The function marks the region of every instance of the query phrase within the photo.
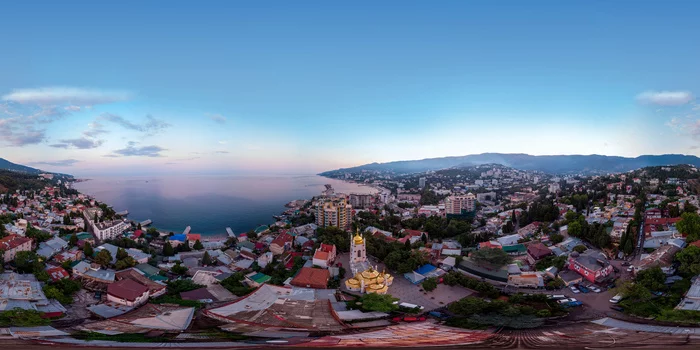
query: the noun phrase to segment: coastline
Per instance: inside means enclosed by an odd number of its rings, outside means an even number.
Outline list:
[[[320,188],[317,193],[315,189],[325,183],[332,183],[339,193],[349,194],[380,193],[383,189],[375,185],[360,183],[318,175],[309,175],[310,180],[285,182],[286,187],[280,188],[284,202],[276,200],[269,194],[275,190],[260,187],[259,193],[267,202],[257,202],[258,208],[236,203],[232,206],[220,201],[209,204],[218,207],[211,217],[203,216],[211,213],[205,210],[205,214],[198,208],[207,207],[203,205],[195,207],[190,204],[184,211],[177,207],[170,211],[171,197],[159,198],[160,202],[151,204],[146,202],[138,207],[132,204],[140,199],[137,195],[151,190],[147,188],[143,190],[136,188],[138,193],[134,195],[134,188],[129,188],[129,192],[122,188],[112,191],[104,191],[103,188],[113,189],[121,183],[129,182],[129,178],[118,177],[101,179],[77,179],[70,184],[71,188],[76,189],[79,193],[106,204],[118,211],[128,210],[129,214],[124,218],[137,224],[142,221],[153,220],[152,224],[146,227],[154,228],[161,232],[180,234],[187,226],[192,226],[192,233],[202,234],[202,240],[215,241],[229,238],[226,228],[231,227],[235,235],[253,230],[262,225],[273,225],[278,217],[289,215],[290,205],[297,201],[309,201],[322,193]],[[258,187],[248,186],[247,194],[257,199]],[[216,193],[202,193],[197,200],[206,201],[209,195],[216,197]],[[192,199],[188,197],[178,198],[181,203],[192,203]],[[158,183],[162,186],[170,185],[156,178],[150,183]],[[151,217],[152,208],[156,208],[160,217]],[[225,193],[222,197],[239,195],[235,190],[232,194]],[[257,211],[257,216],[247,216],[251,210]],[[177,221],[162,220],[162,216],[167,219],[176,217]],[[76,184],[88,182],[92,183],[84,187]],[[245,186],[247,183],[234,183],[234,185]],[[204,227],[200,226],[202,222],[209,224]],[[197,210],[194,214],[188,209]],[[353,186],[344,186],[339,183],[347,184]],[[295,193],[300,196],[291,198]],[[138,178],[139,182],[147,178]],[[265,213],[265,218],[261,217],[261,213]],[[218,224],[215,228],[212,224]]]

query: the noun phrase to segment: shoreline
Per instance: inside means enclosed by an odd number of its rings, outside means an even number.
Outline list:
[[[254,230],[258,227],[263,225],[270,226],[278,221],[274,217],[284,215],[285,211],[294,208],[287,205],[295,201],[310,201],[322,193],[320,193],[307,198],[297,198],[280,205],[280,210],[271,214],[269,220],[258,224],[238,232],[234,231],[235,236]],[[220,232],[207,233],[197,232],[196,227],[193,227],[192,233],[200,234],[202,241],[217,241],[229,239],[229,236],[226,232],[226,227],[221,227]],[[375,195],[387,190],[373,184],[358,183],[342,179],[337,179],[321,175],[315,175],[324,179],[328,179],[354,185],[359,187],[372,188],[371,194]],[[92,181],[94,179],[86,178],[81,178],[70,181],[70,187],[81,194],[114,208],[112,204],[106,201],[99,200],[93,195],[76,189],[73,185],[77,183]],[[179,228],[175,230],[163,226],[159,226],[155,221],[150,225],[141,229],[155,228],[158,231],[166,234],[172,232],[176,234],[182,233],[184,228]],[[139,213],[130,212],[128,215],[123,217],[129,221],[136,224],[146,220],[150,220],[152,218],[147,218],[140,220],[128,217]],[[366,191],[343,191],[339,192],[347,195],[360,193],[361,194]],[[125,211],[129,208],[123,208]]]

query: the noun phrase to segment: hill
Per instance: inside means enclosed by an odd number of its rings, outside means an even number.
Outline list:
[[[635,158],[615,156],[591,155],[559,155],[537,156],[521,154],[483,153],[472,155],[423,159],[421,160],[398,161],[383,163],[373,163],[351,168],[347,168],[324,172],[318,175],[333,177],[340,174],[360,172],[364,170],[399,173],[415,173],[457,167],[463,167],[495,163],[521,170],[541,171],[552,174],[580,173],[587,174],[619,172],[624,172],[645,167],[656,166],[686,164],[700,166],[700,158],[695,156],[676,154],[654,155],[643,155]]]
[[[2,158],[0,158],[0,170],[7,170],[21,172],[34,174],[38,174],[41,173],[41,170],[26,166],[13,163],[9,161]]]

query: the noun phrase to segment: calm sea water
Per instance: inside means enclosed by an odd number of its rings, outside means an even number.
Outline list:
[[[88,181],[74,184],[74,188],[112,206],[116,211],[129,210],[129,219],[139,221],[151,219],[154,226],[160,229],[180,233],[188,226],[192,226],[192,232],[212,236],[226,236],[225,228],[230,226],[235,233],[245,232],[262,224],[269,224],[275,221],[271,216],[280,214],[286,209],[283,205],[294,199],[307,199],[320,194],[326,184],[331,184],[338,193],[372,193],[377,192],[373,188],[312,175],[310,176],[175,176],[153,177],[115,177],[93,178]]]

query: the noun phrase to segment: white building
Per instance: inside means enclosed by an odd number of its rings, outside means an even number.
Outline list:
[[[549,193],[556,193],[560,191],[560,187],[559,183],[550,183],[548,189]]]
[[[446,214],[453,214],[458,215],[462,214],[462,211],[473,212],[476,208],[476,198],[473,193],[469,193],[465,195],[459,195],[451,196],[445,199],[445,206]]]
[[[97,223],[91,222],[94,234],[97,239],[100,240],[112,239],[121,235],[131,227],[128,221],[114,220],[115,221]]]

